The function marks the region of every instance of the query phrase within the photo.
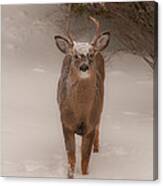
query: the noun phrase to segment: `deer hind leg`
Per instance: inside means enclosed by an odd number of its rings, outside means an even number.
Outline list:
[[[93,152],[95,153],[99,152],[99,125],[96,130],[95,135],[94,145]]]
[[[92,131],[88,133],[83,135],[82,139],[81,154],[82,158],[81,160],[81,164],[82,174],[84,175],[88,174],[88,166],[90,158],[91,153],[94,140],[95,135],[95,131],[93,129]]]
[[[76,160],[75,153],[75,134],[71,131],[68,129],[63,129],[64,133],[65,144],[67,153],[68,163],[68,172],[67,174],[68,178],[72,178],[74,177],[75,165]]]

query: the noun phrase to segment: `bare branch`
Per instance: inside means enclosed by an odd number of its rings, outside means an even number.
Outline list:
[[[154,63],[147,58],[148,57],[143,57],[143,58],[152,69],[154,68]]]

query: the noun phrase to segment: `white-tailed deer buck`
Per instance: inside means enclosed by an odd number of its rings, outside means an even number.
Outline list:
[[[100,26],[98,21],[94,18],[90,17],[90,18],[96,25],[96,36],[91,43],[83,42],[79,42],[73,41],[69,33],[67,39],[59,35],[55,36],[56,45],[65,55],[63,62],[60,79],[59,78],[57,99],[59,106],[61,116],[61,120],[62,124],[65,143],[68,159],[68,177],[72,179],[74,175],[75,163],[75,134],[82,135],[81,154],[81,166],[82,174],[84,175],[88,174],[88,166],[90,158],[92,147],[94,144],[94,152],[99,152],[99,126],[101,113],[103,108],[104,88],[105,71],[104,68],[104,59],[101,53],[108,45],[110,40],[110,32],[99,33]]]

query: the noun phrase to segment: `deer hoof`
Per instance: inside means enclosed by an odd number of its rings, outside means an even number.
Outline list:
[[[74,172],[69,166],[68,170],[68,174],[67,175],[69,179],[73,179],[74,177]]]
[[[94,147],[93,150],[94,153],[98,153],[99,152],[99,148],[98,147]]]
[[[73,179],[74,177],[74,175],[68,175],[68,179]]]
[[[74,177],[74,176],[72,172],[68,172],[68,177],[69,179],[73,179]]]

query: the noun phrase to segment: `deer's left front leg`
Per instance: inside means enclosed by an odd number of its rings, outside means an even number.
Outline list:
[[[97,129],[96,128],[95,136],[94,145],[93,152],[95,153],[99,152],[99,125]]]
[[[82,174],[84,175],[88,174],[88,166],[90,158],[91,153],[94,140],[95,136],[95,131],[93,128],[92,130],[87,132],[83,135],[82,140],[81,152],[82,158],[81,162]]]

